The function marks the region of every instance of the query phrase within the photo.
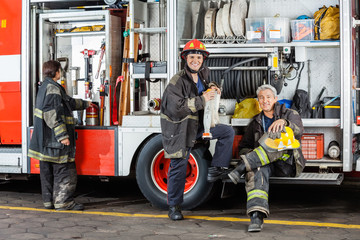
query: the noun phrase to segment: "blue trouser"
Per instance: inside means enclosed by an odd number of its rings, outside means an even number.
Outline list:
[[[167,200],[169,206],[174,206],[182,203],[185,185],[187,165],[189,156],[191,149],[190,147],[189,154],[184,158],[172,158],[170,164],[168,175],[167,192]],[[232,157],[232,149],[234,137],[234,131],[232,127],[227,125],[219,124],[214,127],[210,129],[213,139],[217,139],[215,150],[211,164],[213,166],[224,167],[228,167]],[[199,132],[197,137],[199,138],[202,136],[202,132]]]
[[[270,212],[269,211],[268,197],[269,189],[269,176],[288,177],[294,177],[296,172],[294,160],[292,154],[288,159],[284,161],[280,159],[269,159],[270,163],[264,165],[256,168],[252,168],[251,171],[246,172],[245,180],[245,184],[247,195],[247,215],[254,211],[260,211],[264,213],[268,216]],[[248,162],[252,162],[253,158],[247,158]],[[250,163],[250,167],[253,163]]]

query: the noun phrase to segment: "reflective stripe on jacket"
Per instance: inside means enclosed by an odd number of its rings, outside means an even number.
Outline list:
[[[39,89],[36,99],[34,114],[34,128],[28,152],[28,156],[39,160],[57,163],[71,162],[75,161],[75,121],[72,112],[74,110],[81,110],[87,108],[87,102],[80,99],[74,99],[68,96],[62,86],[54,81],[50,78],[45,78]],[[71,145],[65,146],[60,142],[68,137]]]
[[[262,122],[263,111],[257,115],[253,117],[246,130],[241,142],[239,146],[240,155],[245,154],[260,146],[258,141],[264,133]],[[279,119],[283,119],[287,120],[287,125],[293,130],[295,138],[300,141],[304,130],[303,124],[300,116],[295,110],[286,108],[284,104],[280,105],[277,101],[274,107],[274,113],[275,121]],[[305,166],[305,159],[302,153],[301,148],[292,150],[296,164],[296,176],[298,176],[303,170]]]
[[[162,139],[166,158],[182,158],[186,157],[188,149],[194,146],[199,125],[202,120],[203,110],[205,105],[205,101],[204,97],[199,95],[196,85],[186,64],[184,69],[180,71],[172,77],[164,92],[161,103],[161,121]],[[208,80],[209,70],[207,67],[203,67],[199,72],[199,80],[203,81],[205,91],[208,87]]]

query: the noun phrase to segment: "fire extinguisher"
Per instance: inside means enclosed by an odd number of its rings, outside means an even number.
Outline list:
[[[98,126],[99,124],[99,108],[96,103],[92,103],[86,110],[86,125],[89,126]]]

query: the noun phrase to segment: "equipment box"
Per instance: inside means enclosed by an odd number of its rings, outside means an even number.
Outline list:
[[[304,19],[300,20],[292,20],[291,23],[292,40],[295,41],[309,41],[314,40],[314,19]]]
[[[245,18],[246,28],[246,34],[247,42],[254,43],[261,43],[265,42],[265,22],[264,18],[247,18],[246,20]]]
[[[146,72],[146,68],[150,69],[149,70],[149,73],[166,73],[167,69],[167,63],[165,62],[142,62],[138,63],[134,63],[133,65],[135,74],[143,74]]]
[[[336,99],[332,101],[332,102],[327,105],[324,106],[324,110],[323,108],[324,114],[324,118],[340,118],[340,98],[336,98]],[[325,104],[329,101],[333,99],[333,97],[324,97],[323,101],[324,103]]]
[[[271,43],[274,42],[278,43],[279,42],[289,42],[289,31],[290,33],[289,19],[287,18],[281,18],[277,17],[275,18],[265,18],[265,42]]]
[[[301,139],[301,147],[303,155],[306,160],[314,160],[323,158],[324,154],[324,134],[320,133],[304,133]]]

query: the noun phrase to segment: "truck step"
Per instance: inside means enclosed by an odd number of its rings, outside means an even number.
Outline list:
[[[16,173],[20,172],[21,168],[21,162],[22,154],[21,147],[1,147],[0,150],[0,172],[9,172],[13,173],[16,172]],[[15,169],[11,169],[14,168],[15,166]]]
[[[22,150],[21,146],[17,147],[0,147],[0,153],[21,153],[22,151]]]
[[[281,184],[308,184],[327,185],[339,185],[343,182],[344,177],[343,173],[301,173],[299,177],[270,177],[270,183]],[[224,179],[223,182],[230,182],[231,184],[231,179]],[[242,177],[241,182],[245,182],[244,177],[243,179]]]

